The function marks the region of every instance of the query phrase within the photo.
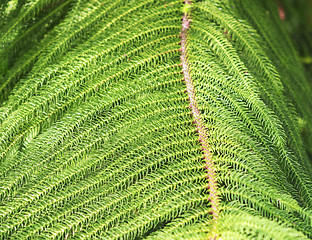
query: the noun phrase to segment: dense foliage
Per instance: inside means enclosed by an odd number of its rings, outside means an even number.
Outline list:
[[[307,60],[312,48],[311,38],[297,34],[295,21],[283,22],[278,11],[280,2],[269,0],[214,0],[185,2],[177,0],[1,0],[0,5],[0,239],[232,239],[312,239],[312,90],[305,70],[311,66]],[[300,48],[300,58],[288,34],[298,36],[297,43],[308,43],[305,48]],[[296,19],[302,16],[289,4],[283,7]]]

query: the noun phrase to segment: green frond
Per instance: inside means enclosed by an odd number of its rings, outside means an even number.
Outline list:
[[[0,239],[236,239],[312,239],[312,174],[311,149],[312,137],[311,86],[288,32],[292,33],[279,18],[276,1],[216,0],[207,1],[125,0],[108,1],[104,0],[3,0],[0,4]],[[285,3],[285,10],[290,11],[290,5]]]
[[[272,221],[245,213],[238,211],[233,214],[228,214],[224,213],[226,216],[222,217],[223,221],[220,221],[220,230],[225,234],[220,234],[220,238],[225,239],[233,239],[233,236],[237,236],[239,237],[234,239],[298,239],[308,239],[301,233],[291,228],[290,226],[280,225],[276,222]],[[235,225],[232,225],[231,222],[235,222]]]

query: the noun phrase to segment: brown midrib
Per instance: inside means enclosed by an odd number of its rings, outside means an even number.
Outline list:
[[[211,212],[213,219],[213,224],[215,224],[218,218],[219,214],[219,201],[217,192],[217,188],[216,173],[214,163],[212,159],[212,156],[208,142],[208,135],[205,129],[204,122],[201,115],[196,98],[195,88],[190,75],[189,65],[187,59],[187,42],[188,30],[191,24],[190,17],[188,13],[184,13],[182,19],[181,42],[181,54],[182,70],[186,87],[187,93],[189,98],[191,111],[199,136],[199,140],[201,144],[205,162],[206,163],[205,167],[207,171],[207,175],[209,192],[209,199],[211,206],[212,212]],[[185,0],[183,4],[187,5],[191,4],[191,0]],[[212,236],[212,239],[214,239],[218,236],[214,235],[216,236]]]

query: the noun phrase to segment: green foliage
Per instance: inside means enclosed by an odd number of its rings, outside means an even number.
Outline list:
[[[148,0],[56,0],[5,0],[0,3],[0,232],[0,239],[211,239],[217,234],[219,239],[312,239],[312,123],[312,93],[299,57],[279,17],[275,1],[226,0],[198,1],[186,5],[182,1]],[[191,110],[181,65],[181,34],[183,13],[192,20],[187,35],[188,64],[198,103],[216,170],[220,216],[216,221],[212,219],[212,211],[203,151]]]

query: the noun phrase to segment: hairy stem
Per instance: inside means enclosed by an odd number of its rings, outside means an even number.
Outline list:
[[[190,17],[187,12],[183,14],[182,22],[181,41],[181,55],[182,67],[184,78],[190,103],[190,106],[199,135],[199,140],[201,143],[205,161],[206,165],[209,190],[209,200],[211,204],[213,220],[214,224],[215,224],[219,215],[219,201],[217,193],[217,186],[215,169],[208,143],[208,136],[204,126],[204,123],[201,117],[196,98],[194,85],[191,78],[190,73],[189,67],[187,59],[187,38],[188,30],[190,27]],[[189,9],[191,2],[190,0],[185,0],[185,9]],[[216,236],[212,237],[216,239]]]

